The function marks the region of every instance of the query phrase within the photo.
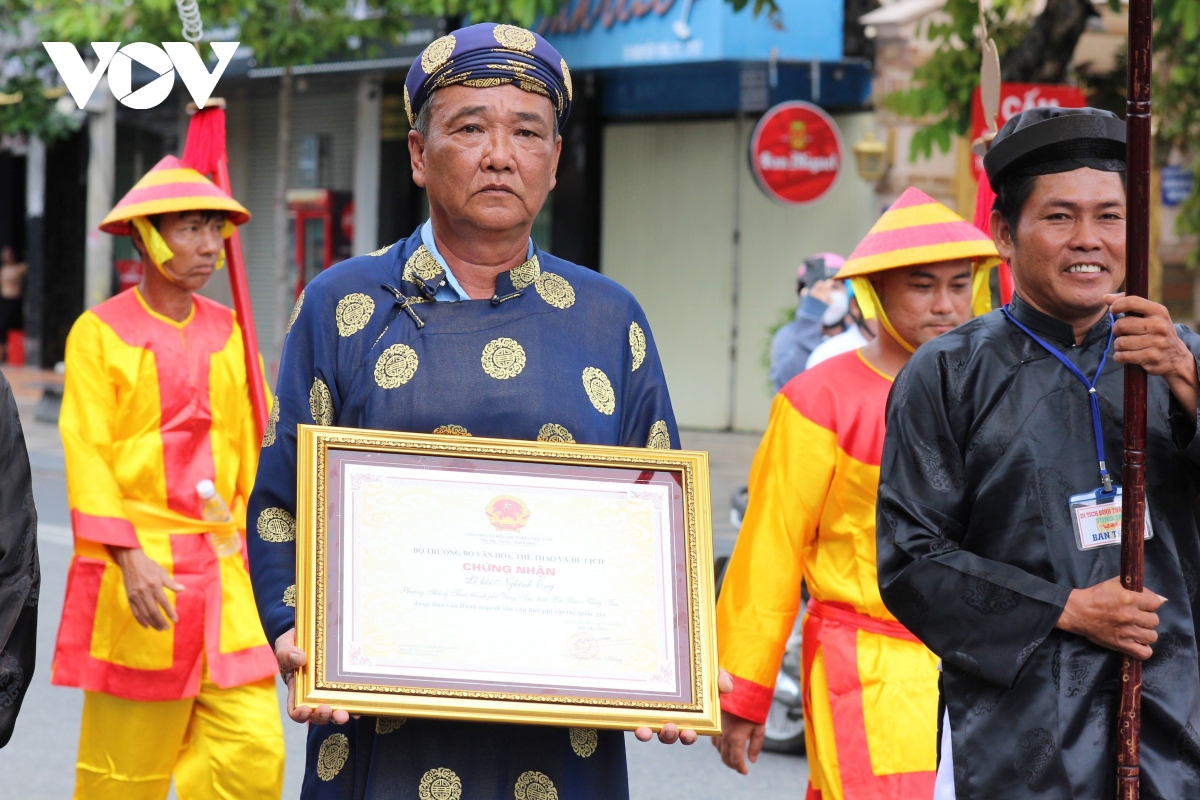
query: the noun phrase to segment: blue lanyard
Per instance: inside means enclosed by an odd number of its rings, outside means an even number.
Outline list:
[[[1002,310],[1006,318],[1067,367],[1088,390],[1095,443],[1104,493],[1113,492],[1113,483],[1106,466],[1103,435],[1099,404],[1095,386],[1103,370],[1108,353],[1112,346],[1114,321],[1111,312],[1109,316],[1110,328],[1107,345],[1102,355],[1094,378],[1089,381],[1083,372],[1065,356],[1016,319],[1009,311],[1009,306],[1005,305]]]

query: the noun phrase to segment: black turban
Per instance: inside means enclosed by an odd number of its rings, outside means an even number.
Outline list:
[[[984,160],[984,167],[994,192],[1005,178],[1011,176],[1044,175],[1071,171],[1086,167],[1107,172],[1123,172],[1126,168],[1126,123],[1112,112],[1091,108],[1042,107],[1024,111],[1011,118],[998,132]]]

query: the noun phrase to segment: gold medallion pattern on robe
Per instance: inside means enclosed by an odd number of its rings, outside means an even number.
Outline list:
[[[291,585],[285,589],[282,599],[284,604],[287,606],[295,608],[296,604],[296,585]]]
[[[527,771],[519,776],[514,787],[515,800],[558,800],[558,795],[555,786],[549,777],[542,773],[535,771]]]
[[[399,717],[379,717],[376,719],[375,734],[385,735],[393,732],[401,727],[407,722],[407,718]]]
[[[376,364],[374,372],[375,381],[381,388],[388,389],[396,388],[408,382],[418,369],[418,356],[412,348],[403,344],[395,344],[386,349],[380,356]]]
[[[534,283],[541,273],[540,262],[535,254],[533,257],[510,270],[510,279],[515,289],[521,290]]]
[[[447,768],[435,768],[428,771],[422,776],[418,788],[418,795],[420,800],[460,800],[462,793],[462,786],[460,778],[454,771]]]
[[[340,772],[349,757],[349,742],[347,736],[341,733],[332,733],[320,746],[317,762],[317,775],[323,781],[329,781],[334,779]]]
[[[286,329],[285,330],[285,334],[289,332],[298,317],[304,301],[305,290],[302,290],[295,303],[292,311],[289,317]]]
[[[632,371],[636,371],[643,363],[647,352],[647,341],[643,330],[637,322],[633,321],[630,325],[629,332],[629,342],[632,354]]]
[[[367,255],[374,257],[384,256],[394,245],[394,243],[385,246],[379,249],[368,254]],[[405,89],[406,95],[407,95],[407,86]],[[407,102],[407,96],[406,97],[406,104]]]
[[[257,532],[260,538],[264,541],[277,543],[294,541],[296,537],[296,521],[293,515],[284,509],[276,507],[270,507],[263,510],[260,514],[257,521]]]
[[[441,267],[425,245],[421,245],[409,258],[405,264],[402,275],[403,280],[414,283],[413,276],[419,278],[423,281],[429,281],[441,271]]]
[[[310,410],[314,424],[325,426],[333,425],[333,418],[332,398],[330,391],[325,383],[319,378],[315,378],[310,391]]]
[[[646,447],[650,449],[671,449],[671,445],[669,432],[667,424],[664,420],[659,420],[652,424],[648,438]]]
[[[542,272],[535,281],[535,287],[539,295],[549,304],[559,309],[568,309],[575,303],[575,291],[566,279],[554,273]]]
[[[596,729],[578,728],[571,728],[569,731],[570,741],[573,751],[582,758],[586,758],[590,756],[596,751],[598,744],[598,733]]]
[[[556,442],[575,443],[573,436],[567,428],[557,423],[545,423],[538,432],[537,441],[550,442]]]
[[[375,302],[370,296],[363,293],[351,293],[342,298],[338,303],[335,313],[339,336],[348,337],[361,330],[367,325],[375,309]]]
[[[560,67],[563,77],[568,100],[573,100],[573,86],[570,71],[565,60],[560,58]]]
[[[611,384],[606,374],[598,368],[592,367],[586,367],[582,374],[583,386],[588,397],[592,404],[597,410],[606,415],[612,415],[615,410],[615,394]]]
[[[526,365],[526,355],[522,346],[515,340],[505,337],[501,337],[491,341],[484,347],[481,357],[482,368],[490,377],[500,380],[512,378],[520,374]]]
[[[280,416],[280,401],[277,396],[273,401],[271,410],[266,428],[263,435],[262,447],[269,447],[275,443],[277,435],[277,426]]]
[[[431,432],[434,434],[438,434],[464,436],[473,436],[464,426],[454,424],[440,425]]]
[[[447,34],[431,42],[422,53],[420,61],[422,69],[427,75],[431,75],[449,60],[456,45],[456,37],[452,34]]]
[[[532,51],[537,44],[533,34],[527,30],[513,25],[501,24],[494,28],[493,33],[495,40],[503,47],[524,52]]]

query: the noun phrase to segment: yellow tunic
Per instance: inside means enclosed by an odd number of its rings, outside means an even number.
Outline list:
[[[747,514],[719,598],[717,620],[721,666],[735,677],[735,692],[722,698],[723,710],[760,723],[768,716],[775,679],[800,606],[802,578],[812,598],[804,629],[806,738],[811,772],[809,798],[858,800],[878,798],[931,798],[936,766],[937,688],[936,657],[902,628],[882,602],[877,582],[875,533],[876,497],[884,437],[884,412],[891,381],[868,365],[857,351],[828,360],[791,380],[775,398],[770,422],[752,467]]]
[[[231,310],[197,295],[189,318],[178,323],[152,311],[134,288],[82,314],[68,337],[66,383],[60,420],[75,544],[51,682],[138,700],[174,700],[197,695],[204,665],[213,683],[222,688],[256,682],[275,673],[277,664],[259,623],[243,553],[218,559],[207,533],[220,532],[204,520],[196,483],[209,478],[230,505],[235,523],[222,532],[245,531],[245,504],[253,486],[259,449],[248,397],[241,332]],[[132,616],[121,573],[105,546],[139,546],[187,588],[173,597],[180,623],[163,632],[140,626]]]

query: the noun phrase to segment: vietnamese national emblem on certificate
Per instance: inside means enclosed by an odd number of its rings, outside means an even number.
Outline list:
[[[503,495],[495,498],[488,503],[485,510],[486,515],[492,526],[501,531],[517,532],[527,524],[531,513],[525,503],[515,496]]]

